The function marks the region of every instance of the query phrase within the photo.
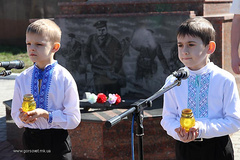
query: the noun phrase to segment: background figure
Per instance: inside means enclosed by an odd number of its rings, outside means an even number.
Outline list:
[[[121,41],[121,45],[123,57],[125,55],[129,55],[129,48],[131,44],[130,43],[130,38],[128,37],[123,38]]]
[[[159,43],[157,43],[153,35],[154,32],[152,30],[144,28],[140,28],[133,33],[131,44],[133,48],[139,52],[139,55],[137,59],[136,78],[137,80],[146,78],[147,79],[152,78],[152,77],[157,71],[158,67],[155,58],[157,57],[159,60],[163,68],[164,68],[163,73],[168,74],[170,73],[169,67],[166,59],[164,55],[163,54],[161,46]]]
[[[90,35],[88,38],[85,49],[85,61],[87,64],[87,71],[92,72],[93,72],[94,85],[94,89],[96,93],[98,93],[102,92],[107,94],[108,93],[116,93],[120,94],[120,90],[121,86],[119,83],[119,79],[121,79],[120,72],[122,65],[122,57],[123,57],[121,49],[121,44],[117,38],[116,38],[112,35],[108,33],[107,22],[108,21],[100,20],[102,21],[98,21],[92,26],[96,27],[96,29],[97,33]]]
[[[52,18],[59,13],[59,9],[58,4],[59,0],[50,0],[52,1],[46,0],[32,0],[28,2],[31,6],[31,10],[29,11],[30,17],[31,19],[40,18]],[[71,0],[66,0],[69,1]]]
[[[238,51],[240,40],[240,1],[238,0],[233,0],[233,2],[230,11],[232,13],[234,13],[234,17],[232,22],[231,37],[231,60],[232,68],[235,74],[240,74],[239,65],[240,67],[240,60],[239,56]]]
[[[70,41],[67,44],[67,54],[65,55],[67,59],[67,64],[66,64],[68,69],[71,71],[76,70],[76,67],[80,72],[82,71],[78,69],[80,68],[76,66],[79,66],[81,63],[82,65],[81,58],[80,58],[82,54],[81,51],[82,53],[82,47],[83,47],[81,43],[77,40],[75,34],[71,33],[69,33],[68,36],[70,37]]]
[[[169,69],[170,67],[170,72],[173,72],[181,68],[182,67],[184,67],[183,63],[179,60],[178,55],[178,48],[177,43],[173,45],[170,51],[170,57],[168,63]]]

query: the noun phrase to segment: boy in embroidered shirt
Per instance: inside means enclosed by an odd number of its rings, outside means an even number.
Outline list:
[[[11,115],[13,119],[19,128],[25,128],[23,135],[23,145],[26,152],[25,155],[26,160],[34,160],[38,159],[45,160],[72,160],[70,136],[68,134],[67,130],[76,128],[80,122],[80,113],[78,92],[76,84],[71,74],[54,60],[54,54],[60,49],[61,32],[60,28],[52,21],[47,19],[40,19],[30,24],[26,31],[26,42],[28,55],[34,65],[25,70],[16,78]],[[23,96],[30,93],[33,94],[37,107],[35,110],[24,113],[21,108],[21,105],[23,101]]]
[[[209,56],[214,52],[216,47],[215,40],[215,31],[211,23],[207,20],[201,17],[197,17],[195,18],[191,18],[182,23],[179,28],[177,33],[178,51],[178,56],[181,61],[189,71],[190,74],[187,80],[182,80],[181,85],[170,90],[164,94],[164,102],[161,125],[167,132],[171,136],[176,140],[176,160],[234,160],[232,143],[229,134],[236,132],[240,129],[240,107],[238,89],[233,75],[210,62]],[[187,133],[180,125],[180,119],[182,110],[186,108],[192,109],[196,122],[195,126],[193,127]],[[176,78],[169,76],[166,80],[166,84],[172,84]]]

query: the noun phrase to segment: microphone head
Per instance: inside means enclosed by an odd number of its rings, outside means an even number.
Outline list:
[[[187,79],[189,76],[189,70],[187,68],[183,67],[178,70],[181,70],[182,75],[182,79]]]
[[[23,69],[25,66],[24,62],[20,60],[16,60],[19,61],[19,65],[16,66],[16,69]]]
[[[173,72],[173,76],[174,76],[179,79],[187,79],[189,76],[189,70],[187,68],[183,67],[181,68],[177,71],[175,71]]]

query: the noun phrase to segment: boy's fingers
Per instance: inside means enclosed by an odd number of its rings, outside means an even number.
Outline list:
[[[195,137],[193,132],[189,132],[189,135],[188,140],[191,141],[195,139],[194,137]]]
[[[33,123],[38,119],[36,118],[31,120],[30,119],[29,123]]]
[[[185,137],[187,133],[185,129],[181,127],[180,133],[182,137]]]
[[[179,133],[180,132],[180,128],[176,128],[175,131],[175,132]]]
[[[33,116],[29,116],[29,117],[26,121],[26,123],[34,123],[35,122],[37,118],[36,118]]]
[[[37,114],[37,110],[31,110],[33,111],[29,111],[26,113],[30,116],[33,116]]]
[[[175,132],[177,132],[179,136],[183,137],[184,136],[183,131],[184,130],[180,127],[178,128],[177,129],[176,127]]]

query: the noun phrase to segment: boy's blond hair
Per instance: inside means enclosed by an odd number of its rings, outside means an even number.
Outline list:
[[[39,19],[30,24],[27,28],[26,33],[33,33],[38,34],[49,37],[50,41],[54,42],[52,43],[59,42],[60,44],[61,38],[61,30],[59,26],[54,22],[52,20],[46,19]]]

